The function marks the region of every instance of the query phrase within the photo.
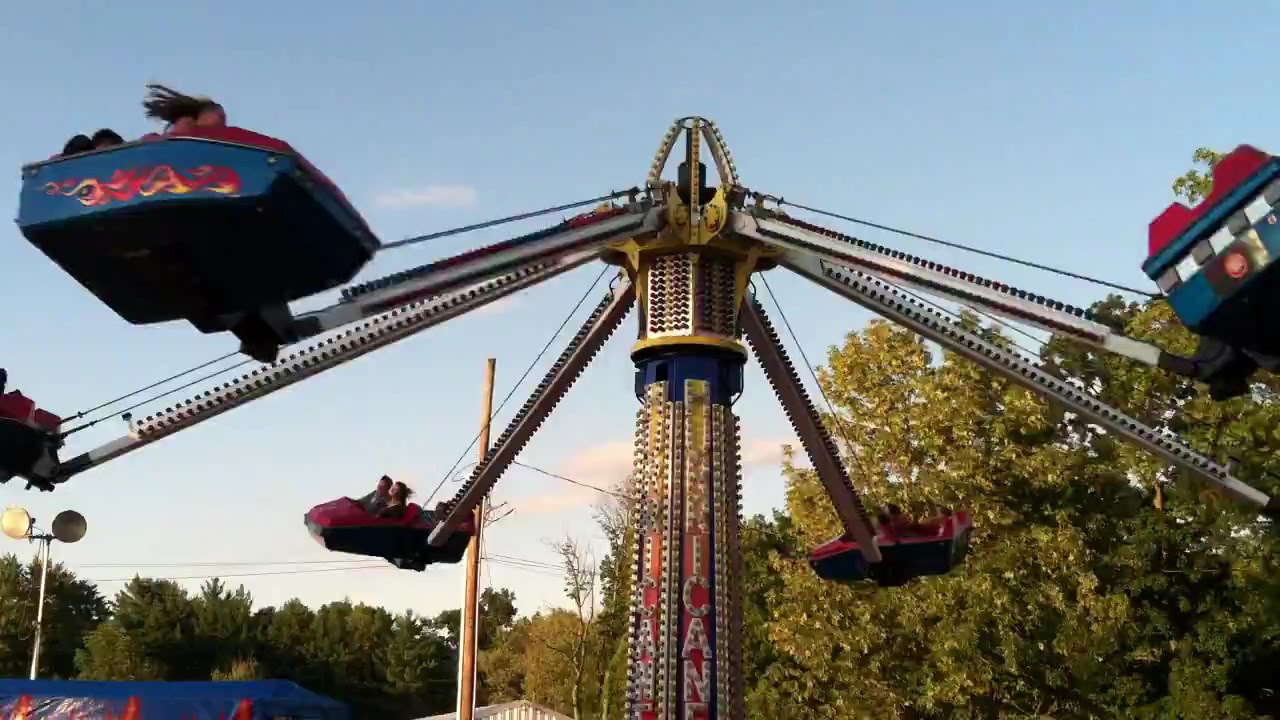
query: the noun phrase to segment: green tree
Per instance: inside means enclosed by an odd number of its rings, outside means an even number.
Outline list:
[[[477,635],[479,648],[486,649],[492,646],[502,631],[509,628],[517,615],[514,593],[509,590],[487,587],[480,593]],[[434,625],[446,634],[449,645],[456,651],[459,647],[459,635],[461,619],[461,609],[449,609],[439,613],[433,620]]]
[[[392,698],[398,714],[403,717],[414,718],[441,712],[453,706],[456,694],[457,657],[433,623],[409,612],[395,617],[391,636],[386,643],[382,659],[383,667],[383,685],[387,694]]]
[[[480,689],[486,703],[499,703],[513,701],[525,698],[525,671],[530,629],[532,621],[528,617],[516,619],[508,629],[503,630],[492,647],[481,651],[479,658]]]
[[[205,653],[191,651],[197,646],[196,617],[191,600],[181,586],[170,580],[157,580],[135,577],[114,597],[112,618],[94,632],[110,633],[110,642],[86,644],[86,654],[78,659],[82,676],[90,668],[110,668],[109,660],[91,656],[96,648],[118,649],[117,637],[127,637],[131,653],[146,659],[147,667],[162,680],[208,680],[212,669]]]
[[[567,667],[567,677],[570,684],[570,710],[574,720],[583,720],[596,704],[589,699],[594,696],[583,689],[589,675],[601,665],[602,658],[606,657],[605,646],[613,644],[592,624],[596,621],[598,571],[597,566],[590,554],[573,538],[568,536],[553,545],[561,560],[565,597],[570,601],[577,623],[559,642],[548,646],[560,654]]]
[[[1280,662],[1280,540],[1272,527],[1188,474],[1173,472],[1149,456],[1121,445],[1112,463],[1133,477],[1143,477],[1159,489],[1161,513],[1142,513],[1124,528],[1133,534],[1108,557],[1113,580],[1134,599],[1135,622],[1129,640],[1131,648],[1149,661],[1141,681],[1168,688],[1164,694],[1147,694],[1145,710],[1183,717],[1254,717],[1259,713],[1280,714],[1272,675],[1259,668]],[[1252,395],[1223,402],[1212,401],[1203,388],[1186,379],[1152,371],[1122,358],[1094,355],[1066,343],[1053,342],[1046,353],[1052,362],[1084,382],[1094,383],[1109,402],[1159,428],[1178,433],[1219,463],[1236,456],[1241,462],[1238,477],[1273,494],[1280,490],[1280,412],[1274,375],[1255,381]],[[1113,298],[1105,304],[1129,334],[1178,351],[1188,352],[1196,340],[1180,326],[1167,304],[1126,305]],[[1205,710],[1205,702],[1221,707],[1216,715]]]
[[[748,519],[742,528],[741,543],[743,558],[743,649],[744,685],[747,691],[747,713],[749,717],[770,717],[778,702],[777,689],[769,683],[768,671],[782,658],[769,634],[774,613],[773,600],[784,588],[783,577],[774,570],[782,562],[794,563],[799,554],[799,547],[792,533],[790,517],[776,511],[771,519],[760,515]]]
[[[530,618],[524,656],[524,690],[526,699],[566,714],[574,712],[575,687],[580,704],[579,710],[582,718],[591,717],[592,708],[583,707],[582,698],[599,696],[598,678],[603,675],[592,666],[593,658],[586,657],[587,666],[580,679],[575,672],[576,654],[583,623],[575,610],[556,609],[536,614]]]
[[[781,584],[771,591],[769,632],[776,653],[752,699],[776,718],[931,717],[1254,717],[1272,711],[1259,667],[1273,666],[1278,624],[1273,543],[1255,519],[1221,502],[1206,507],[1203,490],[1157,461],[1002,379],[950,353],[937,359],[922,340],[879,321],[832,350],[819,376],[838,413],[830,421],[852,474],[872,505],[893,501],[920,515],[938,506],[969,507],[978,524],[969,561],[949,576],[921,580],[901,588],[847,587],[821,582],[804,563],[778,552],[770,560]],[[1256,482],[1276,456],[1277,406],[1254,397],[1213,405],[1201,390],[1132,363],[1056,343],[1044,352],[1055,371],[1098,391],[1101,398],[1156,424],[1179,430],[1202,450],[1210,450],[1214,437],[1230,438],[1246,461],[1241,475]],[[809,548],[837,534],[835,518],[813,473],[787,464],[788,506],[796,537]],[[1178,330],[1159,306],[1145,311],[1112,305],[1100,309],[1117,315],[1137,337]],[[1151,508],[1155,487],[1166,487],[1173,510],[1161,513]]]
[[[105,623],[86,636],[84,646],[76,655],[76,665],[79,671],[79,678],[86,680],[164,680],[164,670],[145,655],[139,643],[117,624]]]
[[[1224,154],[1205,147],[1200,147],[1193,154],[1193,167],[1184,174],[1175,179],[1172,185],[1174,194],[1184,198],[1191,204],[1195,204],[1208,195],[1212,189],[1212,178],[1209,170],[1222,158]],[[1201,166],[1203,169],[1194,166]]]
[[[206,582],[192,602],[193,624],[193,642],[189,652],[199,656],[200,665],[210,668],[210,673],[223,675],[248,672],[250,667],[257,668],[256,658],[261,642],[264,617],[255,614],[251,595],[241,586],[231,592],[220,579],[215,578]]]
[[[456,655],[442,629],[434,622],[409,613],[395,615],[382,608],[343,602],[329,603],[313,611],[295,599],[277,608],[254,609],[251,595],[242,587],[232,590],[216,578],[206,583],[194,598],[170,581],[135,578],[115,597],[115,615],[87,635],[74,660],[82,679],[221,680],[275,678],[292,680],[312,690],[349,703],[356,718],[405,720],[439,712],[453,706],[456,676]],[[504,590],[489,594],[498,618],[514,615],[511,592]],[[0,582],[5,567],[0,563]]]
[[[317,692],[327,677],[319,661],[314,660],[310,651],[315,613],[299,600],[292,599],[272,611],[264,633],[264,637],[259,657],[265,664],[271,677],[287,677]]]
[[[608,550],[599,564],[598,572],[601,595],[601,609],[593,624],[598,644],[601,695],[598,702],[601,720],[620,720],[624,719],[627,685],[628,657],[628,634],[631,628],[632,614],[631,596],[633,567],[631,561],[635,542],[632,510],[630,504],[617,495],[609,495],[598,503],[593,514],[608,543]],[[623,486],[630,487],[633,481],[628,477]]]
[[[47,577],[40,673],[42,677],[66,678],[75,676],[75,656],[86,635],[102,621],[107,613],[107,603],[93,584],[81,580],[59,563],[51,563]],[[30,668],[41,571],[38,560],[24,566],[15,555],[0,556],[0,676],[25,677]]]

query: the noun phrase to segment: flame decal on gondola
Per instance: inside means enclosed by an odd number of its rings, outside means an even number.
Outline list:
[[[201,191],[224,195],[235,195],[241,188],[241,179],[234,169],[223,166],[205,165],[180,172],[167,164],[140,168],[116,170],[106,182],[95,178],[73,179],[47,183],[44,187],[47,195],[54,196],[74,197],[83,205],[93,207],[105,206],[115,201],[124,202],[139,197],[150,197],[161,194],[184,195]]]

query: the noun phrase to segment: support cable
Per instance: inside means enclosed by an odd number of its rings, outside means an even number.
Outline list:
[[[786,205],[802,210],[872,228],[980,255],[1071,278],[1149,298],[1162,298],[1160,294],[1142,290],[1081,274],[999,253],[983,250],[979,248],[862,219],[816,208],[780,198],[754,193],[754,197],[774,200],[779,206]]]
[[[496,416],[511,399],[554,343],[560,334],[591,295],[600,281],[611,268],[606,266],[582,295],[516,382],[508,393],[493,411],[488,420],[491,425]],[[458,467],[478,442],[482,430],[475,435],[434,488],[423,505],[428,506],[439,491],[450,479]]]
[[[861,459],[856,452],[856,447],[845,427],[842,419],[836,410],[820,381],[813,365],[809,360],[790,322],[770,286],[766,277],[761,273],[760,278],[795,346],[829,412],[839,434],[844,441],[860,470],[865,474],[865,470],[861,467]]]
[[[791,328],[791,321],[783,309],[777,295],[773,295],[773,288],[769,286],[769,279],[762,274],[759,279],[764,283],[764,291],[769,293],[769,298],[777,310],[783,326],[787,328],[787,333],[800,356],[800,360],[809,371],[809,376],[827,408],[827,413],[831,414],[831,422],[836,425],[836,433],[843,439],[851,457],[861,474],[868,478],[872,477],[863,464],[863,458],[845,426],[845,421],[836,411],[836,406],[827,394],[827,388],[822,387],[822,380],[818,380],[818,374],[800,342],[800,338],[796,336],[795,328]]]
[[[128,393],[73,414],[65,420],[75,420],[124,401],[159,386],[238,355],[238,350],[218,357],[175,374]],[[239,366],[233,366],[218,372],[225,372]]]
[[[437,232],[412,237],[380,245],[379,252],[481,229],[485,229],[556,212],[582,207],[640,193],[637,187],[588,199],[541,209]]]
[[[186,383],[161,393],[156,394],[126,407],[110,415],[101,417],[85,423],[60,433],[60,437],[64,438],[72,434],[92,427],[101,422],[117,415],[123,415],[151,403],[203,383],[211,379],[256,361],[250,359],[246,359],[240,362],[204,375]],[[118,399],[117,402],[136,395],[145,390],[144,389]],[[149,388],[163,384],[167,380],[152,384]],[[173,376],[170,381],[192,371],[188,371],[179,375]],[[204,367],[217,361],[212,361],[200,367]],[[224,357],[228,357],[239,354],[237,352]]]
[[[1042,346],[1048,343],[1044,340],[1039,338],[1017,325],[980,309],[960,303],[956,303],[962,307],[969,310],[1006,329],[1019,334]],[[958,322],[962,320],[961,314],[944,306],[937,302],[908,288],[899,286],[899,290],[921,302],[949,316]],[[1029,354],[1030,357],[1040,358],[1040,351],[1028,347],[1011,338],[1006,338],[1011,346]]]
[[[409,238],[381,245],[380,250],[392,249],[426,241],[488,228],[565,210],[586,206],[640,193],[637,187],[583,200],[550,207]],[[103,409],[120,403],[167,383],[239,355],[238,350],[199,364],[130,392],[71,415],[67,420],[77,420]],[[136,404],[124,410],[112,413],[113,416],[139,407],[192,385],[188,384]],[[245,361],[220,370],[201,379],[206,380],[241,367],[251,361]],[[107,418],[103,417],[69,430],[63,436],[91,427]]]

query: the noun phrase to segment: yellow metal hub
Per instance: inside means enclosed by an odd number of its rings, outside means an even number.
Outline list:
[[[640,311],[641,331],[631,354],[667,348],[698,346],[746,355],[739,337],[738,315],[753,272],[775,266],[779,253],[753,240],[725,232],[731,210],[729,200],[737,185],[737,175],[719,132],[708,120],[687,117],[674,124],[664,137],[650,171],[648,185],[657,202],[665,203],[667,224],[658,235],[612,243],[605,261],[625,268],[635,284]],[[711,193],[703,192],[699,154],[704,134],[724,181]],[[682,130],[688,134],[681,181],[687,188],[659,177]]]

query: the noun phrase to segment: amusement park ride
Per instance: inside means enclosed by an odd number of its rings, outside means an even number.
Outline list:
[[[410,569],[459,559],[475,510],[633,307],[638,306],[638,339],[632,349],[637,400],[633,497],[637,527],[628,716],[648,719],[743,718],[739,422],[733,410],[750,344],[832,501],[844,532],[810,557],[822,577],[896,584],[915,576],[947,572],[962,556],[973,524],[963,511],[911,526],[873,521],[751,285],[752,274],[783,267],[1052,400],[1271,516],[1279,503],[1173,436],[1152,428],[921,304],[906,288],[922,291],[1210,384],[1217,398],[1246,392],[1251,373],[1280,366],[1280,334],[1268,313],[1280,292],[1280,229],[1271,205],[1280,200],[1280,161],[1244,145],[1217,165],[1214,193],[1194,210],[1175,204],[1151,224],[1148,272],[1186,325],[1204,338],[1196,358],[1180,357],[1120,333],[1088,312],[952,268],[808,224],[782,212],[778,199],[746,189],[717,126],[704,118],[684,118],[668,129],[642,187],[604,197],[606,204],[553,227],[349,288],[334,305],[294,317],[287,303],[347,283],[382,246],[339,189],[284,142],[238,128],[204,128],[25,166],[18,223],[28,240],[125,319],[136,325],[186,319],[205,333],[230,331],[263,367],[136,422],[118,439],[63,460],[61,421],[15,391],[0,399],[0,478],[20,477],[41,490],[237,407],[598,259],[620,269],[609,291],[457,494],[431,511],[418,508],[396,527],[412,531],[393,541],[350,500],[315,509],[307,521],[332,549],[383,555]],[[662,179],[668,158],[683,136],[684,150],[675,181]],[[719,184],[709,186],[704,146],[718,170]],[[281,347],[313,339],[314,345],[277,358]],[[376,550],[357,531],[386,540]]]

